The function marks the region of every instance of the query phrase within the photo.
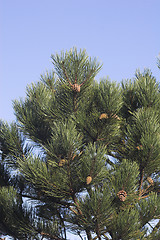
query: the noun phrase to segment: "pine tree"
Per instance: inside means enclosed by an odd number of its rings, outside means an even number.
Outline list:
[[[160,201],[159,197],[160,189],[159,183],[160,175],[160,89],[158,83],[149,70],[145,69],[143,73],[137,71],[134,79],[123,81],[121,85],[104,78],[98,82],[94,79],[102,67],[96,59],[89,58],[84,50],[79,52],[74,48],[67,52],[52,55],[54,70],[41,76],[41,80],[28,86],[25,100],[14,100],[14,110],[17,119],[16,123],[8,124],[1,121],[0,130],[0,145],[1,149],[0,170],[0,236],[8,234],[15,239],[45,239],[62,240],[67,239],[67,232],[71,232],[76,235],[78,239],[82,238],[82,234],[86,234],[88,240],[97,240],[108,239],[117,240],[160,239]]]

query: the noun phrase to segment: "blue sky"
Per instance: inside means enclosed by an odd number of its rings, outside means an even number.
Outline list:
[[[103,68],[96,79],[107,76],[111,79],[119,82],[123,79],[132,78],[138,67],[142,72],[145,67],[150,68],[158,81],[160,78],[160,72],[156,65],[156,58],[160,52],[160,0],[78,0],[80,1],[70,0],[0,0],[0,118],[4,120],[11,121],[15,119],[12,107],[12,99],[24,98],[26,85],[39,80],[41,74],[52,68],[51,55],[62,50],[68,50],[74,46],[78,48],[85,48],[89,56],[97,57],[103,64]]]

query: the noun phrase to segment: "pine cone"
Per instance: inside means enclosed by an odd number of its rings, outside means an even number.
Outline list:
[[[89,175],[86,179],[86,181],[87,185],[91,183],[92,179],[91,175],[90,177]]]
[[[108,119],[109,117],[109,116],[105,113],[102,113],[99,118],[100,119]],[[113,114],[115,115],[111,115],[110,117],[118,120],[119,120],[121,119],[117,116],[119,115]]]
[[[108,117],[109,116],[105,113],[102,113],[99,118],[100,120],[103,119],[107,119]]]
[[[58,165],[61,167],[65,165],[67,162],[67,160],[63,159],[61,159]]]
[[[124,190],[120,190],[117,194],[117,195],[120,200],[121,201],[125,201],[127,196],[127,194]]]
[[[138,150],[143,150],[143,149],[142,145],[140,145],[136,147]]]
[[[72,86],[72,90],[76,92],[80,92],[80,85],[76,84],[75,84],[73,85]]]
[[[154,182],[152,178],[151,177],[147,177],[147,181],[152,185],[154,185]]]

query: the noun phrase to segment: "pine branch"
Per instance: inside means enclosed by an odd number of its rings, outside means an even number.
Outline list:
[[[148,221],[148,225],[152,228],[153,231],[154,228]]]
[[[93,240],[91,234],[90,230],[88,229],[86,229],[86,232],[88,240]]]
[[[141,169],[140,175],[140,179],[139,192],[139,196],[141,196],[141,191],[143,183],[144,172],[144,168],[142,171]]]
[[[79,233],[77,233],[81,239],[82,240],[83,240],[83,239],[79,231],[77,232]]]
[[[160,219],[159,221],[153,229],[152,233],[150,234],[154,233],[153,234],[157,232],[157,231],[160,226]]]
[[[53,240],[67,240],[64,238],[60,237],[51,235],[51,234],[43,232],[39,233],[44,237],[48,237]]]
[[[110,240],[105,234],[104,232],[103,235],[104,236],[106,240]]]
[[[61,200],[56,200],[58,199],[54,198],[54,202],[71,210],[70,207],[70,206],[74,206],[74,204],[73,203],[69,203],[64,201],[60,199]],[[31,195],[25,194],[20,194],[21,197],[29,198],[33,200],[42,201],[43,203],[44,199],[42,199],[39,197],[29,196]]]
[[[87,78],[86,76],[86,79],[80,84],[80,88],[83,84],[85,84],[86,81],[88,81],[94,71],[92,70],[90,74],[89,74]]]
[[[64,65],[62,65],[63,71],[66,78],[68,82],[71,87],[73,86],[71,82],[70,83],[65,67],[64,69]]]

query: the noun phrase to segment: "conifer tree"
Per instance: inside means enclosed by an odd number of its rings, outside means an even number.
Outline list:
[[[134,79],[123,81],[121,85],[104,78],[97,82],[95,78],[102,67],[96,59],[89,58],[84,50],[78,51],[74,48],[68,51],[52,55],[53,71],[41,76],[40,81],[27,86],[26,99],[14,100],[14,109],[17,121],[9,125],[5,122],[0,123],[0,146],[1,150],[0,169],[0,236],[9,234],[14,239],[40,239],[67,240],[67,232],[72,232],[80,240],[85,233],[88,240],[136,240],[140,239],[149,240],[160,239],[160,188],[159,184],[160,174],[160,89],[158,83],[149,70],[145,69],[143,73],[137,71]]]

